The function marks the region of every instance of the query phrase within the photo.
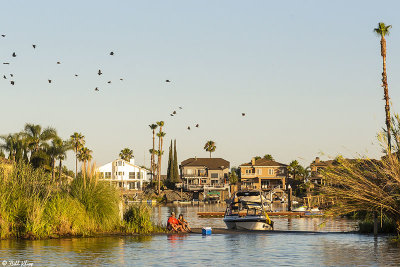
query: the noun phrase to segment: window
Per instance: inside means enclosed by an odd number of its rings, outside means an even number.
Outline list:
[[[207,184],[207,179],[201,179],[201,184]]]
[[[268,174],[270,175],[274,175],[275,174],[274,169],[268,169]]]
[[[136,172],[129,172],[129,179],[135,179],[136,177]]]
[[[142,179],[143,177],[143,172],[138,172],[138,179]]]
[[[121,161],[117,161],[116,166],[123,166],[123,162]]]
[[[194,174],[193,169],[187,169],[186,172],[186,174],[191,175],[193,175]]]
[[[219,174],[217,173],[211,173],[211,178],[219,178]]]
[[[262,173],[262,169],[260,168],[255,171],[257,171],[257,175],[261,175]]]
[[[252,169],[246,169],[245,172],[247,174],[251,174],[252,173]]]
[[[110,178],[111,178],[111,172],[104,172],[104,178],[107,178],[105,179]]]
[[[117,175],[122,176],[124,175],[124,172],[117,172]]]

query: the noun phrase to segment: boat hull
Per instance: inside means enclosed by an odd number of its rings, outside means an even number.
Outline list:
[[[223,219],[228,229],[249,230],[257,230],[262,231],[269,230],[273,230],[273,228],[269,223],[268,225],[267,221],[265,217],[239,217],[227,216]]]

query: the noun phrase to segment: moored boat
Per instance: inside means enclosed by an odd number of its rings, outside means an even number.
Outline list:
[[[233,196],[228,205],[223,219],[228,229],[251,230],[273,230],[273,223],[268,216],[265,210],[264,205],[264,199],[260,191],[237,191]]]

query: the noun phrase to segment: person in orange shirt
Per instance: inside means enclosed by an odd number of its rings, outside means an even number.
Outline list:
[[[183,227],[179,223],[179,222],[175,216],[175,212],[171,212],[171,216],[169,218],[167,222],[167,228],[169,231],[182,232],[184,231]]]

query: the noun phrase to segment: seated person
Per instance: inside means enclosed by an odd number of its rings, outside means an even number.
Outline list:
[[[174,212],[171,212],[171,216],[169,218],[167,222],[167,229],[170,231],[181,232],[185,231],[184,230],[182,226],[183,225],[180,225],[178,220],[176,219],[175,214]]]
[[[179,223],[185,231],[191,232],[191,230],[189,226],[188,227],[188,222],[184,219],[182,214],[180,214],[178,218],[178,221]]]

